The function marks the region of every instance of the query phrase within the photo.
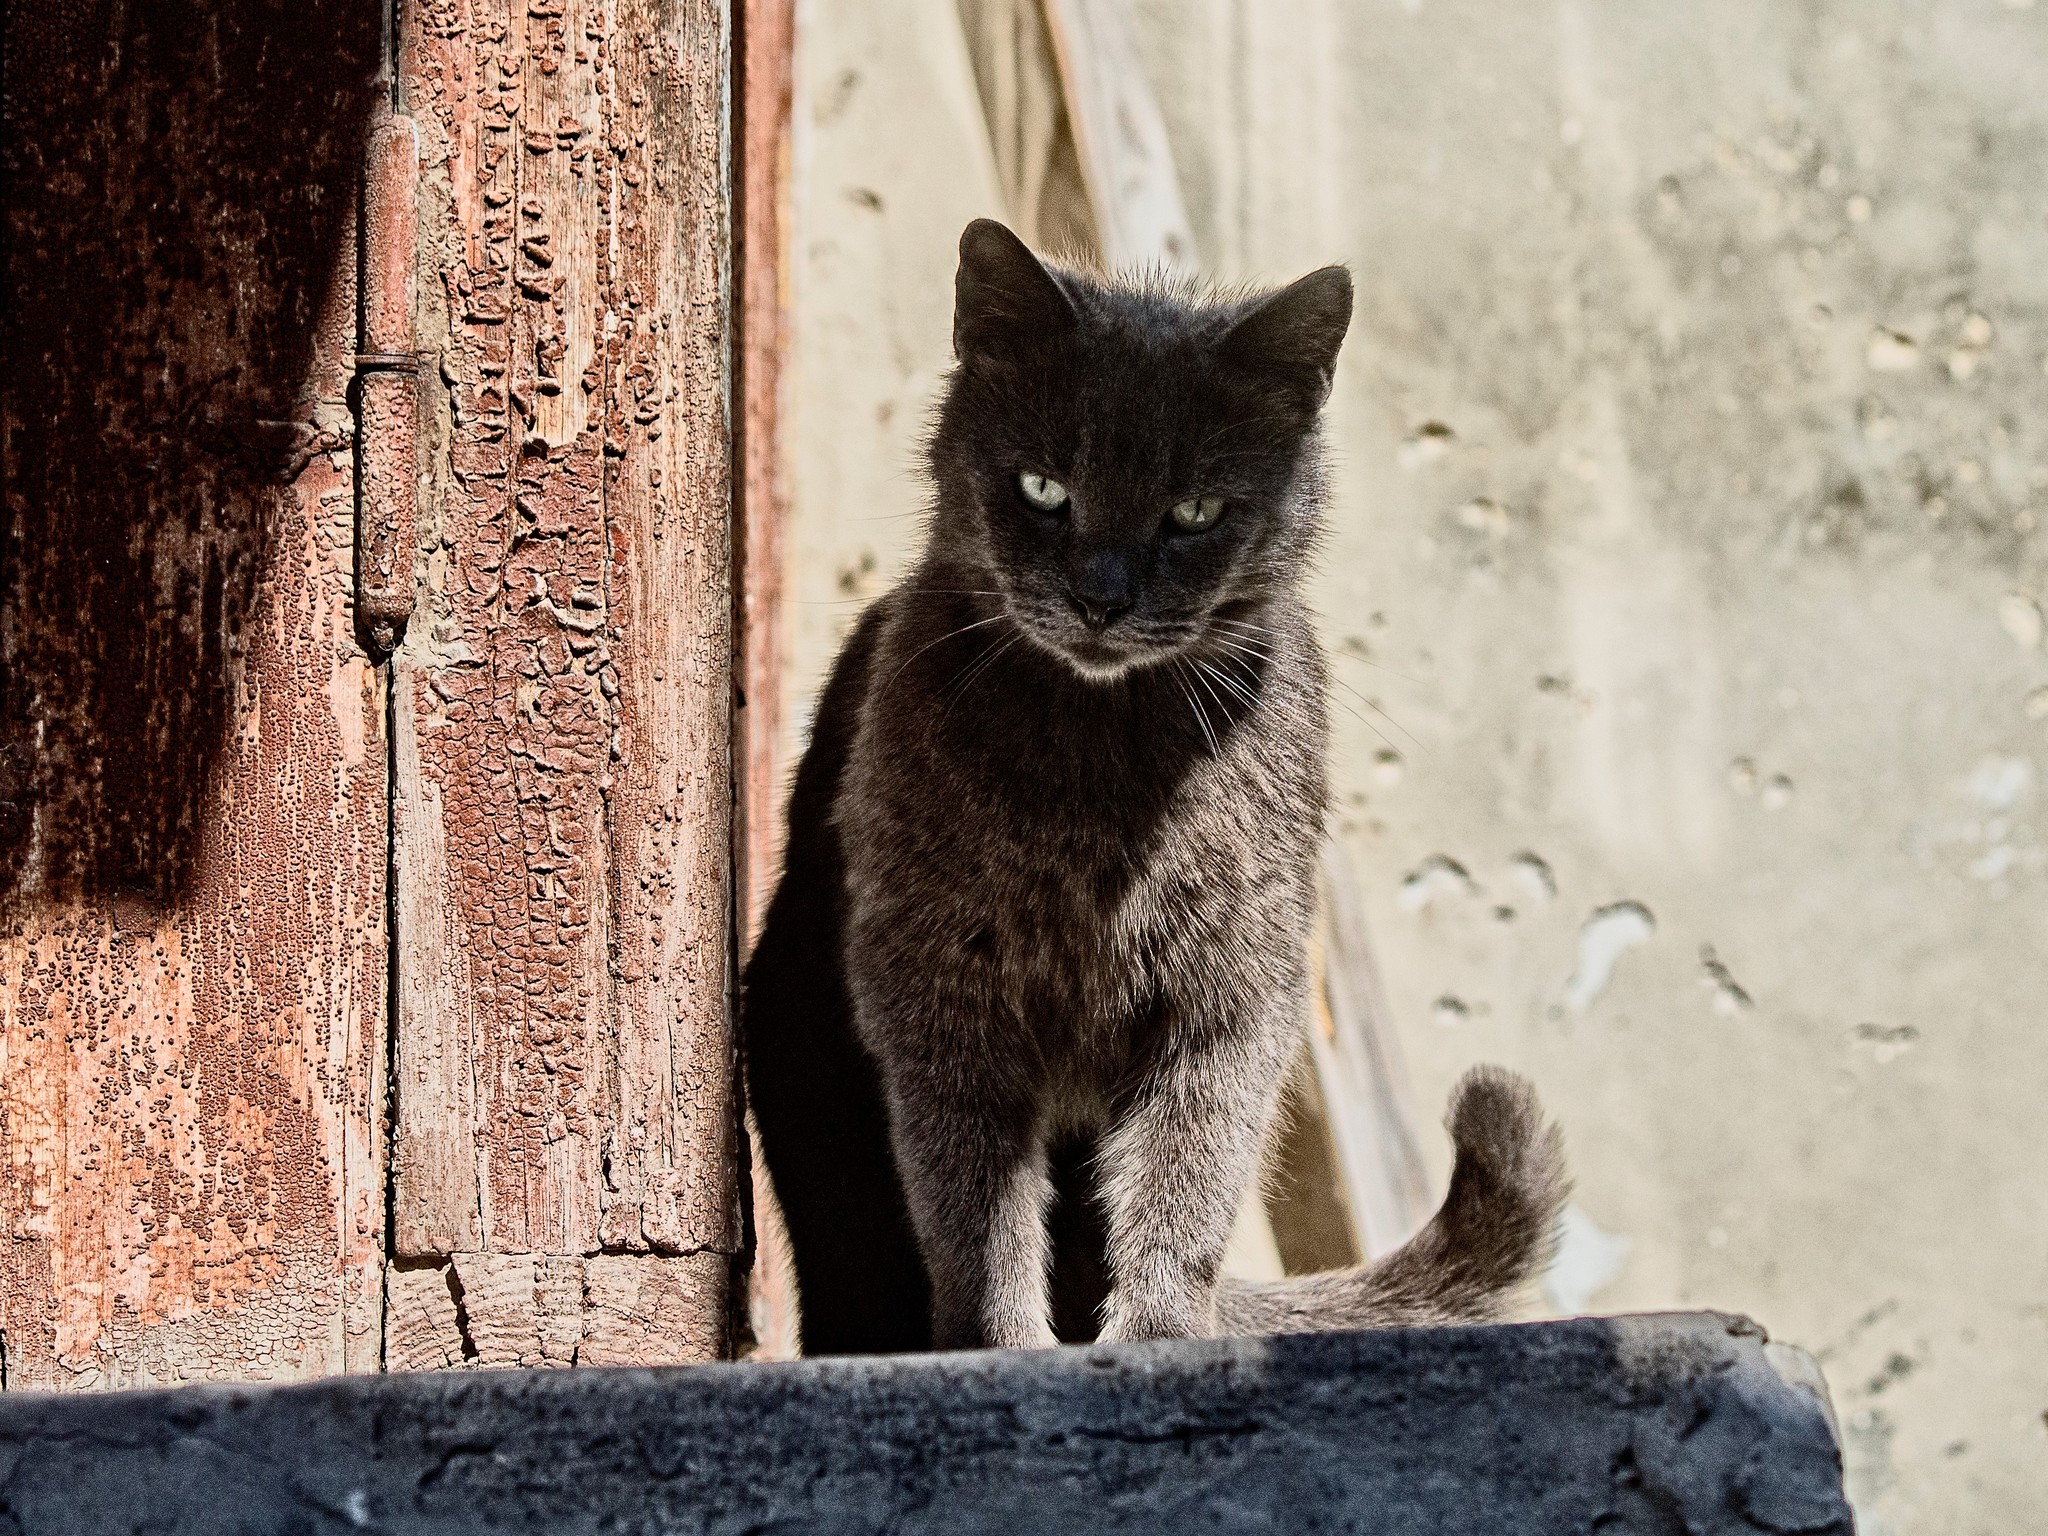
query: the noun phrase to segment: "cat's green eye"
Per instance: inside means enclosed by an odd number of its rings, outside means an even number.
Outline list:
[[[1201,532],[1215,525],[1222,515],[1225,507],[1225,499],[1219,496],[1202,496],[1187,498],[1175,504],[1171,511],[1172,522],[1178,530],[1190,533]]]
[[[1019,488],[1027,503],[1041,512],[1050,513],[1058,511],[1066,505],[1070,495],[1062,484],[1044,475],[1025,471],[1018,476]]]

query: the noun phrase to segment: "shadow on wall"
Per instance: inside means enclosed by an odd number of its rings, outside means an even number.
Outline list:
[[[0,524],[0,908],[44,894],[167,902],[186,884],[206,817],[209,769],[238,710],[238,663],[282,485],[312,453],[348,445],[347,414],[300,397],[320,308],[348,246],[354,187],[381,54],[378,7],[331,0],[87,4],[10,6],[6,22],[5,522]]]

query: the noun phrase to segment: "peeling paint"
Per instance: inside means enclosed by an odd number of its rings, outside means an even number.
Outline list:
[[[1446,855],[1433,853],[1404,878],[1396,900],[1402,911],[1421,911],[1433,904],[1439,897],[1447,895],[1475,895],[1478,888],[1463,865]]]
[[[730,462],[725,8],[712,3],[437,4],[405,42],[404,76],[422,141],[421,343],[440,350],[439,394],[423,430],[422,607],[395,662],[400,696],[397,862],[401,932],[435,937],[400,954],[394,1245],[407,1259],[493,1255],[724,1254],[738,1250],[732,1036]],[[672,1338],[675,1359],[720,1349],[723,1334]],[[706,1306],[722,1309],[723,1268],[698,1264]]]
[[[1647,941],[1656,931],[1655,919],[1647,907],[1636,901],[1623,901],[1597,909],[1584,923],[1579,934],[1577,967],[1565,987],[1564,1003],[1573,1013],[1583,1013],[1606,987],[1617,962],[1625,952]]]
[[[385,759],[380,688],[352,636],[346,386],[354,339],[353,199],[378,29],[361,9],[316,3],[289,16],[231,6],[190,28],[152,7],[10,13],[7,51],[38,66],[8,75],[10,373],[6,381],[7,580],[0,601],[0,1262],[8,1387],[71,1389],[208,1379],[280,1379],[374,1366],[379,1352],[383,1199],[374,1129],[384,990]]]
[[[1755,1006],[1752,997],[1737,981],[1727,966],[1717,955],[1712,945],[1701,945],[1701,986],[1710,993],[1714,1012],[1730,1016],[1749,1011]]]

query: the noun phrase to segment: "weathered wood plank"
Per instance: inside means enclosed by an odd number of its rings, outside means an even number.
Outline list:
[[[577,1364],[588,1366],[640,1366],[715,1359],[725,1352],[728,1326],[726,1311],[727,1256],[709,1250],[684,1256],[600,1255],[585,1262],[584,1334],[578,1349]]]
[[[577,1253],[596,1247],[603,1136],[606,934],[604,792],[613,721],[601,688],[605,569],[597,334],[603,318],[596,262],[604,223],[594,168],[597,66],[589,33],[599,24],[601,0],[527,0],[510,5],[507,65],[520,71],[520,106],[510,148],[515,166],[508,391],[519,441],[499,567],[482,633],[491,660],[494,710],[505,737],[505,795],[486,824],[465,829],[518,851],[519,881],[488,893],[500,903],[477,935],[509,963],[496,1018],[476,1037],[484,1249]]]
[[[1012,227],[1029,245],[1077,259],[1101,263],[1103,243],[1082,170],[1071,111],[1042,0],[959,0],[958,11],[988,130],[994,165]]]
[[[1290,1071],[1279,1126],[1267,1149],[1265,1209],[1285,1272],[1298,1274],[1348,1267],[1362,1260],[1362,1248],[1338,1164],[1323,1087],[1305,1033],[1303,1047]],[[1312,998],[1323,987],[1321,945],[1312,947]],[[1322,1009],[1316,1005],[1308,1028],[1316,1028]]]
[[[784,537],[789,511],[788,455],[781,433],[789,411],[784,363],[794,341],[790,296],[793,179],[794,0],[742,0],[734,15],[738,167],[734,182],[739,400],[733,523],[737,640],[735,907],[742,952],[752,943],[780,870],[784,776],[782,757]],[[796,1306],[787,1237],[761,1158],[750,1159],[753,1258],[746,1297],[757,1352],[780,1359],[796,1354]]]
[[[394,1372],[460,1368],[469,1363],[451,1275],[447,1267],[393,1265],[386,1275],[386,1342],[384,1369]]]
[[[1321,897],[1318,926],[1322,986],[1317,990],[1310,1042],[1339,1169],[1363,1254],[1372,1259],[1398,1248],[1428,1219],[1431,1201],[1397,1037],[1386,1007],[1366,933],[1363,902],[1341,843],[1326,841],[1319,869]]]
[[[600,1254],[588,1258],[548,1254],[457,1253],[447,1261],[405,1262],[390,1271],[389,1370],[560,1368],[578,1365],[657,1365],[710,1360],[724,1352],[726,1337],[726,1255],[707,1249],[690,1255]]]
[[[584,1330],[584,1260],[556,1255],[457,1254],[452,1261],[460,1299],[458,1324],[473,1354],[469,1362],[482,1367],[564,1367],[574,1364]]]
[[[621,0],[610,44],[605,126],[613,156],[611,259],[606,272],[606,511],[611,557],[607,592],[618,723],[609,803],[616,933],[612,956],[617,1044],[602,1235],[606,1249],[676,1254],[738,1251],[733,978],[732,509],[730,196],[727,91],[730,40],[725,6],[713,0]]]
[[[794,341],[790,298],[793,179],[795,0],[742,0],[734,12],[738,167],[734,182],[739,401],[735,446],[734,577],[738,619],[739,785],[735,875],[744,949],[765,912],[779,864],[784,773],[781,759],[783,642],[784,538],[789,506],[788,456],[782,433],[788,410],[784,362]]]
[[[1196,251],[1162,114],[1147,82],[1123,0],[1044,0],[1045,12],[1104,259],[1113,267],[1156,261],[1172,266],[1193,266]]]
[[[381,687],[352,625],[353,482],[347,390],[356,345],[354,207],[377,43],[374,16],[320,3],[286,22],[270,8],[225,4],[201,28],[171,26],[152,8],[9,11],[6,513],[0,592],[0,1350],[7,1387],[70,1389],[198,1379],[282,1379],[375,1366],[379,1355],[384,1202],[376,1124],[383,1053],[386,750]]]
[[[608,1313],[590,1274],[630,1293],[712,1276],[689,1306],[723,1318],[727,1256],[738,1250],[732,991],[732,663],[728,36],[724,7],[709,0],[453,0],[407,12],[404,77],[425,142],[422,271],[422,339],[444,357],[423,516],[424,602],[396,662],[399,980],[395,1249],[408,1258],[453,1257],[469,1347],[497,1363],[567,1363],[574,1350],[538,1342],[551,1326],[577,1337]],[[724,1349],[724,1330],[691,1323],[642,1334],[642,1359],[702,1358]],[[541,1282],[573,1259],[583,1280],[573,1330],[566,1300]]]
[[[422,577],[405,644],[392,658],[395,771],[393,795],[396,920],[404,940],[396,956],[398,1014],[394,1020],[393,1249],[401,1257],[445,1254],[484,1246],[480,1090],[474,1070],[488,1023],[512,1008],[519,978],[501,961],[491,933],[501,891],[525,894],[524,850],[499,831],[509,797],[509,743],[500,722],[490,629],[508,540],[511,459],[520,439],[508,397],[516,171],[513,149],[523,75],[502,7],[452,1],[406,6],[400,28],[401,92],[422,140],[418,343],[439,365],[420,435]]]
[[[407,68],[426,159],[422,270],[440,274],[440,304],[428,301],[422,341],[444,338],[444,470],[428,494],[429,594],[395,663],[405,753],[398,784],[399,932],[442,937],[437,951],[401,940],[398,1031],[397,1252],[595,1251],[602,1158],[607,949],[603,801],[613,722],[602,688],[604,558],[597,254],[602,216],[595,172],[598,70],[587,5],[475,3],[422,8],[406,25]]]

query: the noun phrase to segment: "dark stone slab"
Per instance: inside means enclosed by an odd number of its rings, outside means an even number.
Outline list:
[[[430,1532],[1005,1533],[1373,1532],[1373,1536],[1578,1536],[1635,1533],[1851,1536],[1826,1399],[1752,1323],[1705,1313],[1500,1327],[661,1370],[502,1371],[335,1379],[286,1388],[205,1387],[93,1396],[0,1395],[0,1531],[216,1536],[262,1533]]]

